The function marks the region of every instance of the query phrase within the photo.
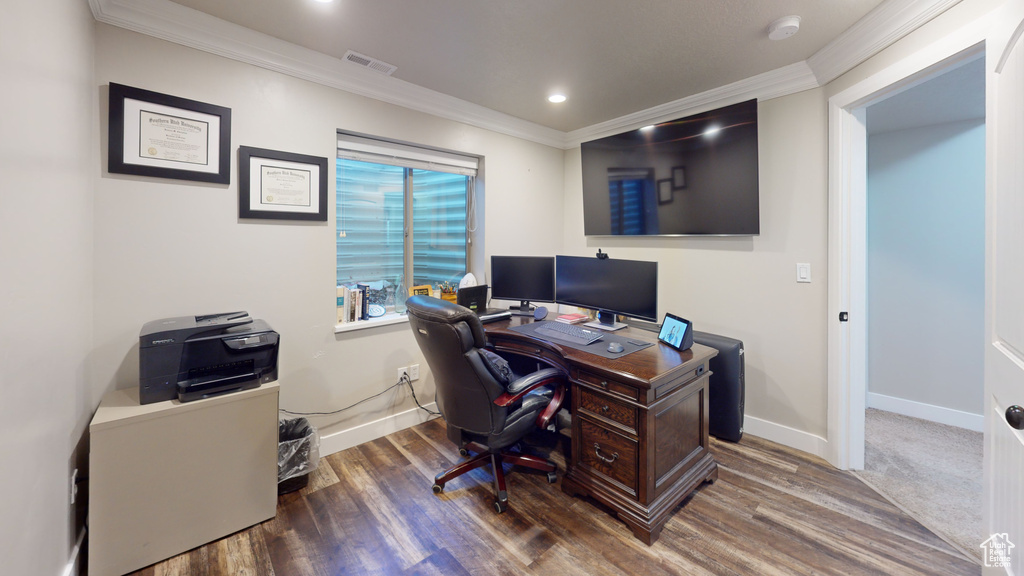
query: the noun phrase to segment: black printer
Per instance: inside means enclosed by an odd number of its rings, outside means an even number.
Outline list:
[[[277,378],[277,364],[279,336],[265,321],[252,319],[247,312],[228,313],[170,318],[146,322],[140,333],[140,404],[146,404],[174,399],[186,402],[221,394],[258,387]]]

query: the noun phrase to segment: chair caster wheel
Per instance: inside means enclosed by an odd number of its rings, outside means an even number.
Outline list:
[[[463,457],[468,457],[470,454],[468,450],[464,448],[460,448],[459,450],[459,454]]]
[[[556,482],[557,480],[557,476],[555,472],[551,472],[547,473],[547,481],[552,484]]]
[[[443,491],[444,485],[445,484],[440,484],[436,483],[432,485],[432,490],[434,494],[439,494]]]
[[[507,510],[508,506],[507,501],[502,501],[498,500],[494,502],[494,508],[496,512],[500,514]]]

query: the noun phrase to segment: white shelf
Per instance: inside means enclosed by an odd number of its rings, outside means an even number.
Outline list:
[[[334,330],[335,334],[366,329],[409,322],[406,314],[399,314],[391,313],[380,317],[352,322],[337,324]]]

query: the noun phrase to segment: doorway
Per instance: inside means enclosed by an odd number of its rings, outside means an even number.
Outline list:
[[[856,474],[966,556],[980,562],[984,407],[985,219],[985,60],[982,55],[944,70],[924,83],[866,107],[867,157],[867,253],[867,413],[865,417],[865,468]]]
[[[985,208],[985,59],[980,53],[975,58],[946,69],[923,83],[866,107],[867,155],[867,407],[982,432],[983,427]]]
[[[982,440],[984,393],[985,265],[985,64],[982,47],[974,47],[932,64],[924,70],[875,88],[841,111],[846,123],[845,183],[848,203],[845,215],[848,299],[844,305],[857,320],[845,335],[851,352],[846,358],[848,406],[840,411],[847,419],[847,468],[862,470],[858,475],[969,557],[980,542]],[[933,479],[941,477],[957,486],[937,491]],[[957,439],[935,443],[938,437]]]
[[[828,460],[841,469],[864,469],[864,415],[867,407],[868,357],[868,185],[868,108],[920,86],[947,73],[983,60],[984,43],[963,38],[956,42],[940,42],[829,98],[829,188],[830,192],[829,247],[829,352]]]

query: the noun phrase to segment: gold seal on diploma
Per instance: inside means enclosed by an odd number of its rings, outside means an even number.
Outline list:
[[[149,147],[147,150],[148,154],[152,155],[150,156],[155,156],[157,153],[157,149],[154,147]]]
[[[266,201],[269,202],[273,202],[274,198],[272,195],[268,195],[267,197],[266,195]]]

